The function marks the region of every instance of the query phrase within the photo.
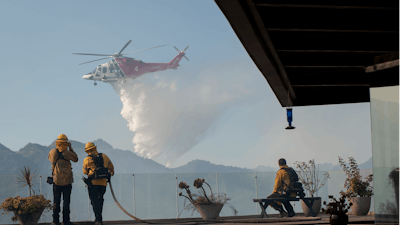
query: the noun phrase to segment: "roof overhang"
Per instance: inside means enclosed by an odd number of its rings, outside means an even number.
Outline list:
[[[398,61],[399,37],[399,2],[343,1],[304,1],[238,0],[214,0],[224,14],[249,55],[266,79],[282,106],[298,106],[369,102],[369,88],[374,87],[399,85]]]

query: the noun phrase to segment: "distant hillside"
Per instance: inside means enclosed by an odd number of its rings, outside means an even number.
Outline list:
[[[261,166],[259,166],[253,169],[250,169],[254,172],[277,172],[279,169],[279,167],[262,166]]]
[[[190,162],[183,166],[171,169],[173,172],[178,173],[217,173],[238,172],[252,172],[252,170],[250,169],[235,167],[230,166],[218,165],[208,162],[210,161],[198,160],[194,160]]]
[[[19,169],[23,167],[24,165],[34,169],[37,168],[37,164],[31,160],[28,159],[11,150],[4,146],[4,145],[0,144],[0,156],[1,154],[0,163],[0,174],[15,174],[19,173]]]
[[[330,163],[326,163],[322,164],[319,164],[319,170],[321,171],[338,170],[342,170],[342,167],[338,164],[334,165]],[[370,159],[365,162],[361,164],[358,162],[357,161],[359,169],[372,169],[372,156]],[[345,161],[348,163],[348,160]]]
[[[113,162],[115,167],[115,171],[121,171],[118,173],[167,173],[171,172],[169,168],[167,168],[151,159],[147,159],[140,156],[131,151],[127,150],[114,149],[111,145],[101,139],[92,142],[98,147],[100,152],[107,154]]]
[[[99,139],[92,142],[97,146],[98,152],[106,154],[110,158],[113,163],[116,173],[126,173],[130,174],[137,173],[167,173],[171,171],[164,166],[158,163],[153,160],[144,158],[139,156],[132,151],[126,150],[115,149],[109,144],[101,139]],[[78,166],[75,166],[75,163],[72,164],[74,173],[82,174],[82,166],[83,160],[87,157],[87,153],[84,150],[85,144],[75,141],[71,141],[72,147],[77,154],[79,159]],[[50,149],[55,148],[55,141],[50,146],[49,145]]]
[[[372,156],[369,160],[361,164],[359,164],[359,168],[362,169],[372,169]]]
[[[93,141],[97,147],[99,152],[107,154],[112,161],[114,165],[116,173],[130,174],[139,173],[218,173],[241,172],[274,172],[278,171],[279,167],[259,166],[253,169],[243,168],[230,166],[218,165],[212,163],[208,161],[200,160],[194,160],[182,166],[175,168],[167,168],[151,159],[147,159],[139,156],[132,151],[126,150],[115,149],[109,144],[101,139]],[[29,143],[18,151],[15,152],[0,144],[0,153],[2,157],[0,159],[0,174],[15,174],[19,173],[19,169],[28,164],[33,170],[37,170],[40,174],[51,174],[51,166],[48,160],[48,154],[51,149],[55,148],[55,141],[48,146],[44,146],[37,144]],[[79,159],[78,163],[72,163],[73,172],[76,174],[82,174],[82,163],[87,154],[84,150],[84,143],[71,140],[72,147],[77,154]],[[341,166],[328,163],[319,164],[319,171],[334,170],[342,170]],[[359,165],[360,169],[372,169],[372,157],[366,162]]]
[[[47,174],[45,173],[50,173],[51,168],[49,164],[50,163],[42,163],[48,161],[48,154],[51,149],[51,148],[37,144],[28,143],[27,145],[22,148],[17,152],[16,153],[25,158],[29,160],[34,162],[35,166],[30,168],[33,170],[37,170],[38,173]]]

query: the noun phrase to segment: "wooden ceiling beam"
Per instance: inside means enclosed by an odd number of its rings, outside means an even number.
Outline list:
[[[311,29],[291,28],[274,28],[270,27],[272,28],[265,28],[269,31],[289,32],[320,32],[339,33],[378,33],[382,34],[385,33],[390,34],[394,34],[399,33],[399,31],[381,30],[351,30],[327,29]]]
[[[346,69],[351,68],[365,68],[365,66],[359,65],[346,66],[344,65],[338,65],[322,66],[306,65],[286,65],[283,67],[288,68],[330,68],[342,68]]]
[[[257,6],[264,7],[281,7],[300,8],[309,8],[328,9],[346,9],[355,10],[353,9],[360,10],[399,10],[399,8],[397,7],[383,7],[363,6],[349,6],[329,5],[311,5],[291,4],[278,4],[262,3],[258,3]]]
[[[373,50],[327,50],[329,49],[323,50],[306,50],[308,49],[300,50],[289,50],[287,49],[283,50],[279,50],[278,48],[277,52],[280,53],[375,53],[377,54],[388,53],[392,51],[384,50],[380,51],[376,50],[377,51]]]
[[[367,84],[308,84],[306,85],[291,85],[295,88],[308,87],[361,87],[365,86],[369,87],[371,85]]]
[[[366,73],[376,72],[377,71],[391,68],[395,67],[399,67],[399,59],[391,61],[381,63],[371,66],[366,67],[365,70]]]

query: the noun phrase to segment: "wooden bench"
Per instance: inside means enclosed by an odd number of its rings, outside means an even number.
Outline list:
[[[258,202],[261,208],[261,218],[268,217],[266,210],[270,203],[274,201],[285,202],[296,201],[300,201],[300,199],[302,199],[308,207],[310,211],[310,214],[314,217],[316,217],[316,213],[313,212],[312,206],[314,202],[314,199],[312,198],[304,198],[304,196],[301,197],[303,198],[299,197],[279,198],[258,199],[253,199],[253,202]]]

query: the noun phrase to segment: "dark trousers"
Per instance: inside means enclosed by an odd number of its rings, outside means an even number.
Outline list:
[[[95,216],[95,220],[99,222],[102,222],[102,214],[104,199],[103,197],[106,191],[106,186],[98,185],[91,185],[88,189],[89,195]]]
[[[53,193],[54,201],[53,218],[53,222],[59,223],[60,204],[61,202],[61,194],[63,198],[63,223],[70,222],[70,199],[72,187],[72,185],[60,186],[53,184]]]
[[[286,211],[289,213],[294,212],[293,208],[289,201],[282,201],[282,203],[285,207]],[[277,210],[281,212],[283,210],[282,206],[281,206],[276,202],[271,202],[270,205],[272,207],[276,210]],[[284,199],[285,197],[278,193],[273,193],[266,198],[280,198]]]

